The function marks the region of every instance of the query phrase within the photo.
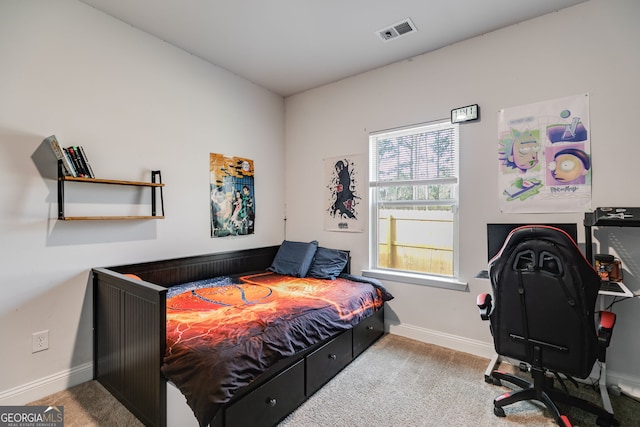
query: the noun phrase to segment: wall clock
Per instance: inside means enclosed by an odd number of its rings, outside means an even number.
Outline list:
[[[478,104],[471,105],[454,109],[451,110],[451,123],[458,123],[477,120],[479,119],[479,108]]]

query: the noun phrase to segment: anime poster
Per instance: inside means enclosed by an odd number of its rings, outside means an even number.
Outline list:
[[[210,175],[211,237],[222,237],[254,234],[255,221],[254,164],[252,160],[238,157],[226,157],[220,154],[210,153]]]
[[[365,161],[365,155],[350,155],[324,159],[325,181],[325,190],[324,194],[325,204],[325,230],[331,231],[364,232],[364,222],[367,212],[361,203],[366,178]]]
[[[589,98],[587,93],[575,96],[506,109],[499,111],[498,130],[499,188],[500,207],[502,212],[512,213],[584,212],[590,209],[591,193],[592,162],[590,152],[589,117]]]

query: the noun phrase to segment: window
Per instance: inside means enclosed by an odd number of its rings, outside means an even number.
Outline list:
[[[370,134],[370,197],[371,205],[370,238],[371,244],[370,259],[371,269],[378,271],[384,270],[399,275],[433,275],[452,279],[457,277],[457,250],[458,162],[458,125],[444,122]]]

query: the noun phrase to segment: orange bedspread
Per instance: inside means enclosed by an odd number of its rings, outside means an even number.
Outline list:
[[[342,331],[350,328],[379,309],[384,301],[393,298],[378,282],[352,276],[353,281],[342,277],[332,281],[312,278],[297,278],[268,272],[233,279],[229,278],[216,279],[213,284],[201,283],[185,284],[182,288],[172,289],[167,301],[167,350],[162,371],[185,395],[197,418],[203,426],[211,420],[221,405],[229,401],[238,390],[247,385],[277,361],[293,355]]]

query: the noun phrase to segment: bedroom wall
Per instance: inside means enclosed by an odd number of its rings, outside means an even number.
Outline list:
[[[634,0],[594,0],[579,5],[319,88],[286,99],[286,192],[287,238],[294,240],[318,239],[322,245],[352,250],[354,271],[367,268],[368,234],[323,231],[323,158],[367,152],[368,132],[448,118],[452,108],[479,103],[482,120],[460,125],[461,162],[460,171],[460,275],[469,288],[464,292],[392,282],[384,282],[397,298],[390,302],[387,318],[391,332],[485,356],[493,355],[488,324],[480,320],[475,302],[477,294],[490,291],[489,281],[473,278],[486,264],[486,224],[490,222],[574,222],[579,224],[579,240],[584,244],[583,213],[543,214],[501,214],[498,207],[497,113],[499,109],[584,93],[590,93],[591,138],[593,163],[592,206],[640,206],[637,169],[640,147],[635,138],[635,113],[640,93],[637,76],[640,65],[639,34],[636,19],[640,14],[640,3]],[[640,396],[640,366],[636,363],[640,350],[636,327],[640,322],[640,298],[635,298],[615,305],[618,321],[607,360],[610,381],[634,386]],[[598,236],[622,255],[626,282],[635,293],[640,293],[640,229],[609,229]]]
[[[283,240],[284,172],[284,100],[276,95],[74,0],[45,1],[0,1],[0,241],[0,340],[3,344],[0,372],[0,405],[21,404],[92,378],[91,294],[87,285],[90,268],[278,244]],[[98,178],[149,181],[152,168],[162,170],[166,219],[146,221],[57,221],[55,161],[49,147],[41,145],[43,138],[55,133],[63,145],[83,145]],[[256,161],[256,235],[212,240],[209,233],[209,156],[209,152],[247,157]],[[104,213],[103,197],[118,198],[113,189],[95,186],[66,192],[73,205],[94,214]],[[49,350],[31,354],[31,333],[49,329]],[[135,204],[140,193],[127,196]]]

